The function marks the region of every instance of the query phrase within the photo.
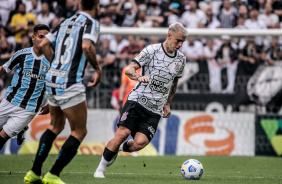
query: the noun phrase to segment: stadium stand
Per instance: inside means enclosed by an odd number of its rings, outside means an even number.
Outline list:
[[[282,81],[279,72],[281,67],[282,47],[282,37],[261,36],[247,37],[228,37],[229,43],[224,47],[223,43],[226,38],[216,37],[196,36],[185,42],[181,50],[186,55],[188,70],[187,76],[179,88],[172,105],[172,109],[202,110],[210,100],[217,99],[226,105],[231,105],[234,110],[240,111],[242,105],[250,104],[260,106],[265,106],[266,112],[278,112],[281,107],[281,89],[263,95],[269,95],[268,100],[264,97],[255,92],[258,81],[253,79],[255,75],[257,79],[269,76],[266,80],[276,80],[266,72],[277,72],[277,77]],[[263,0],[259,1],[247,0],[227,0],[221,1],[195,0],[100,0],[101,6],[99,16],[101,27],[113,28],[126,26],[148,28],[159,28],[166,27],[173,22],[180,21],[188,28],[205,29],[209,30],[230,28],[236,31],[252,29],[278,29],[282,28],[281,0]],[[52,29],[62,20],[69,17],[78,11],[77,0],[35,0],[33,4],[29,4],[30,2],[18,0],[11,0],[8,4],[0,3],[0,17],[1,21],[0,34],[1,39],[0,50],[0,65],[4,64],[12,54],[22,47],[17,41],[27,35],[29,30],[34,26],[34,22],[46,22]],[[96,88],[87,88],[88,108],[112,108],[110,103],[112,91],[120,87],[122,68],[130,62],[130,49],[132,41],[136,47],[143,48],[147,45],[156,42],[163,41],[164,37],[116,35],[108,34],[102,34],[96,47],[100,63],[103,68],[102,82]],[[24,24],[21,31],[22,37],[18,37],[13,28],[18,26],[16,21],[12,22],[21,10],[22,2],[26,7],[26,14],[37,19],[32,22],[19,22]],[[2,76],[2,92],[8,84],[11,76]],[[92,70],[87,68],[85,75],[85,83],[94,75]],[[230,82],[230,77],[234,77],[235,83],[233,87],[227,90],[226,88]],[[204,53],[210,51],[206,47],[209,40],[211,44],[211,50],[214,54],[208,56]],[[219,87],[214,92],[211,81],[219,81]],[[218,78],[213,80],[209,74],[217,69]],[[259,67],[264,67],[260,74],[256,72]],[[230,56],[233,49],[236,57]],[[198,55],[194,55],[193,49],[197,50]],[[233,65],[233,75],[229,69]],[[269,83],[269,89],[273,85]],[[127,56],[123,54],[126,50]]]

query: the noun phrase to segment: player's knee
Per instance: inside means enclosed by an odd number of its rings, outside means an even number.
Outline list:
[[[138,151],[144,148],[148,143],[147,141],[134,141],[132,147],[134,151]]]
[[[57,135],[64,129],[64,123],[63,125],[59,124],[54,124],[56,125],[52,124],[49,126],[49,129]]]
[[[126,134],[119,134],[115,136],[115,143],[118,145],[120,145],[127,139],[128,135]]]
[[[82,141],[85,137],[87,133],[87,129],[81,129],[79,130],[75,130],[71,132],[71,135],[78,139],[80,141]]]

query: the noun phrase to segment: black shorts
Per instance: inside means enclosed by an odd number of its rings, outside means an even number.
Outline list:
[[[138,103],[134,101],[126,101],[126,102],[122,110],[122,114],[117,125],[119,126],[121,125],[129,129],[131,132],[132,137],[134,138],[136,132],[140,132],[146,135],[149,141],[153,138],[157,129],[159,121],[161,117],[160,115],[155,113],[151,112]]]

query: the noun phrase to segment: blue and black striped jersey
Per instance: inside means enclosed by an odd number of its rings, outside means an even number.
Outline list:
[[[8,62],[6,62],[3,66],[7,73],[13,70],[15,70],[11,84],[8,88],[6,92],[5,99],[14,105],[25,109],[34,112],[38,112],[44,96],[45,90],[45,80],[46,74],[50,66],[49,62],[43,55],[39,57],[35,54],[32,47],[20,50],[13,55]]]
[[[81,47],[83,39],[87,39],[91,40],[96,43],[99,35],[100,27],[99,22],[91,17],[88,13],[83,12],[79,12],[71,17],[64,21],[59,25],[50,33],[45,36],[55,47],[55,55],[51,67],[46,76],[46,89],[47,93],[54,95],[60,95],[68,88],[72,85],[77,83],[81,83],[83,79],[84,72],[86,65],[86,58],[83,52]]]

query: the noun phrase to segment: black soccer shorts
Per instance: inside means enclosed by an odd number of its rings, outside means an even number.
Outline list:
[[[127,100],[122,110],[118,125],[119,126],[121,125],[129,129],[131,132],[132,137],[134,138],[135,134],[138,132],[142,133],[146,135],[149,141],[153,138],[157,129],[159,121],[161,117],[160,115],[155,113],[151,112],[138,103],[134,101],[131,101]]]

